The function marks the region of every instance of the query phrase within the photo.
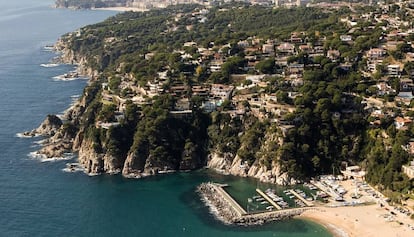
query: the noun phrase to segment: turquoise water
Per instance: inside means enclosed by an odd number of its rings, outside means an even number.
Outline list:
[[[43,46],[52,44],[60,35],[88,24],[100,21],[116,13],[103,11],[74,11],[50,8],[52,1],[31,0],[7,1],[1,0],[0,5],[0,236],[169,236],[247,236],[320,237],[331,236],[321,226],[299,220],[288,221],[252,228],[239,228],[222,225],[211,216],[195,194],[194,189],[200,182],[214,180],[231,184],[234,192],[241,198],[245,197],[244,190],[255,189],[256,180],[227,177],[203,171],[168,175],[140,180],[128,180],[118,176],[107,176],[89,177],[81,173],[66,173],[62,171],[67,161],[44,162],[28,157],[29,153],[38,149],[34,139],[24,139],[16,137],[16,133],[34,128],[44,119],[45,115],[60,113],[69,106],[72,100],[71,96],[79,95],[86,84],[86,80],[66,81],[56,81],[52,78],[74,68],[68,65],[50,68],[39,67],[56,55],[43,50]]]

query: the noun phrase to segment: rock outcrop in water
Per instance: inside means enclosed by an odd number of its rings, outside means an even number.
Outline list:
[[[23,135],[28,136],[52,136],[56,134],[59,130],[63,124],[61,119],[55,115],[48,115],[38,128],[35,129],[31,131],[25,132],[24,131]]]

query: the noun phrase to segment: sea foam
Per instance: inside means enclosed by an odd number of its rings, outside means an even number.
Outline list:
[[[76,156],[72,153],[63,153],[65,154],[61,157],[50,157],[50,158],[45,155],[38,152],[39,151],[33,151],[35,152],[30,152],[28,155],[30,158],[38,160],[41,162],[52,162],[66,160],[70,160],[74,158]]]

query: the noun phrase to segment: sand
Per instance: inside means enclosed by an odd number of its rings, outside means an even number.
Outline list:
[[[378,205],[369,205],[367,206],[343,207],[332,208],[328,207],[320,207],[314,211],[308,211],[302,214],[299,218],[309,219],[323,225],[335,235],[333,236],[342,237],[358,237],[362,236],[367,237],[403,237],[414,236],[414,230],[411,230],[407,224],[414,225],[414,221],[409,218],[408,217],[398,213],[394,220],[395,221],[387,221],[384,215],[390,214],[383,206],[382,208]],[[403,222],[402,226],[399,222]]]

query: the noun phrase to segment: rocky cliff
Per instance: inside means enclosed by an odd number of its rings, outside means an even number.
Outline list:
[[[23,133],[23,135],[28,136],[52,136],[56,134],[59,130],[63,123],[62,122],[60,118],[55,115],[48,115],[38,128]]]
[[[281,185],[291,185],[296,183],[297,181],[289,177],[287,173],[283,171],[278,161],[279,158],[274,146],[276,144],[281,147],[283,140],[282,136],[278,136],[273,130],[269,129],[264,136],[264,142],[255,145],[260,147],[255,154],[256,158],[253,163],[242,159],[238,154],[234,154],[230,152],[221,153],[216,151],[211,153],[209,156],[207,167],[222,173],[227,174],[244,177],[251,177],[256,178],[262,182],[274,183]]]

